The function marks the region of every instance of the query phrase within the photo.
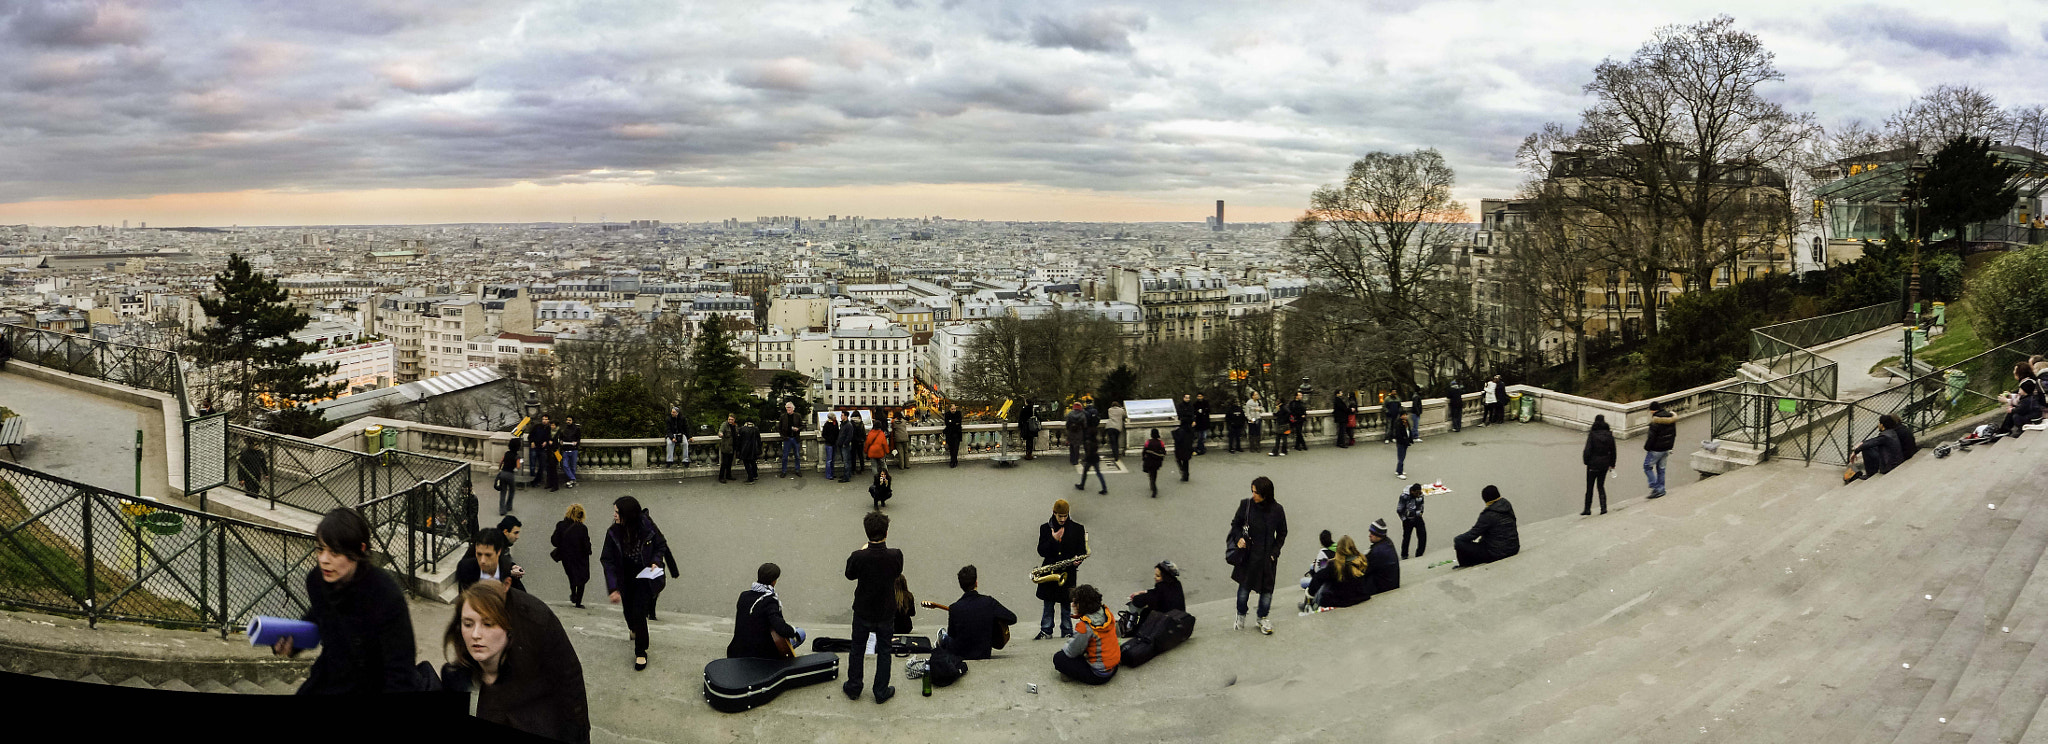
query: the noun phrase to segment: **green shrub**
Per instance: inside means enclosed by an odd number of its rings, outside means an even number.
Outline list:
[[[2048,326],[2048,243],[2012,251],[1983,266],[1969,282],[1969,301],[1978,333],[1987,345],[2001,345]]]

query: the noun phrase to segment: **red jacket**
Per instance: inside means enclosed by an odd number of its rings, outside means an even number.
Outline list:
[[[866,453],[868,457],[878,459],[887,457],[891,451],[891,447],[888,436],[880,427],[869,431],[866,436]]]

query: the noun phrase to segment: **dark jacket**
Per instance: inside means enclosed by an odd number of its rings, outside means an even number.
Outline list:
[[[1240,430],[1248,423],[1242,404],[1233,402],[1226,410],[1225,417],[1226,427],[1231,430]]]
[[[590,575],[589,557],[593,554],[587,524],[563,518],[557,525],[550,541],[555,551],[556,560],[562,563],[571,585],[580,585],[588,582]]]
[[[1345,425],[1348,417],[1353,412],[1346,397],[1341,394],[1333,394],[1332,408],[1333,414],[1338,425]]]
[[[298,694],[330,694],[408,692],[416,690],[414,635],[408,606],[400,588],[388,573],[363,561],[349,583],[329,584],[314,567],[304,577],[309,607],[301,619],[316,623],[322,645]]]
[[[847,418],[841,427],[838,439],[838,446],[843,448],[860,446],[865,436],[865,425],[857,416]]]
[[[1172,435],[1173,441],[1173,455],[1177,461],[1186,461],[1192,458],[1198,436],[1191,427],[1182,427],[1174,430]]]
[[[1057,527],[1053,518],[1041,524],[1037,550],[1041,560],[1039,566],[1049,565],[1083,555],[1087,553],[1086,528],[1077,521],[1069,519],[1062,534],[1062,539],[1054,540],[1052,534]],[[1065,572],[1065,583],[1051,582],[1036,585],[1036,596],[1043,601],[1069,602],[1069,593],[1079,585],[1077,566]]]
[[[1597,422],[1589,433],[1582,454],[1582,461],[1588,471],[1602,471],[1616,466],[1617,458],[1615,441],[1610,429],[1602,422]]]
[[[887,547],[885,543],[868,544],[850,554],[845,569],[845,578],[857,582],[852,610],[856,619],[876,626],[893,623],[897,612],[893,583],[902,572],[904,564],[902,550]]]
[[[1180,426],[1194,426],[1195,410],[1193,400],[1175,402],[1176,417]]]
[[[753,422],[749,421],[740,426],[734,440],[734,450],[736,457],[742,460],[757,460],[760,456],[762,444],[760,434]]]
[[[1080,408],[1070,408],[1064,420],[1066,432],[1070,441],[1074,439],[1076,435],[1088,428],[1088,415]]]
[[[516,471],[521,457],[519,453],[516,449],[508,447],[506,451],[501,457],[500,467],[502,472]]]
[[[1195,400],[1193,404],[1195,424],[1200,427],[1208,427],[1211,423],[1211,405],[1205,398]]]
[[[913,595],[908,605],[895,601],[895,614],[893,622],[893,632],[897,634],[910,634],[914,629],[914,619],[916,607],[916,602]],[[894,602],[893,596],[892,592],[892,602]]]
[[[963,414],[957,411],[950,411],[944,414],[944,437],[947,442],[959,442],[963,436]]]
[[[1660,408],[1653,413],[1648,430],[1648,434],[1645,444],[1645,452],[1668,452],[1674,448],[1677,431],[1677,417],[1669,411]]]
[[[785,412],[780,418],[778,432],[786,439],[793,439],[800,436],[804,425],[804,418],[798,413]]]
[[[1400,588],[1400,558],[1390,539],[1384,539],[1368,548],[1366,555],[1368,564],[1365,576],[1365,587],[1369,596]]]
[[[1311,595],[1327,589],[1320,600],[1321,606],[1336,608],[1353,606],[1368,600],[1371,594],[1367,587],[1367,574],[1362,573],[1348,578],[1342,578],[1337,562],[1333,561],[1313,573],[1308,591]]]
[[[475,558],[474,545],[471,545],[468,552],[458,563],[456,574],[458,591],[465,590],[481,580],[480,566]],[[509,578],[508,587],[524,592],[525,588],[521,579],[511,578],[510,571],[519,564],[512,560],[509,550],[500,555],[500,576]]]
[[[1231,578],[1235,582],[1263,594],[1269,594],[1273,591],[1279,556],[1287,535],[1287,526],[1284,508],[1275,501],[1269,500],[1262,504],[1255,504],[1248,498],[1243,500],[1233,518],[1230,531],[1227,536],[1228,545],[1234,546],[1240,537],[1246,539],[1245,560],[1233,569]]]
[[[1403,411],[1401,403],[1396,399],[1390,397],[1382,403],[1382,415],[1385,426],[1391,430],[1395,425]]]
[[[1397,497],[1397,517],[1403,520],[1422,519],[1424,514],[1425,506],[1425,497],[1421,494],[1412,494],[1403,490]]]
[[[1916,438],[1908,427],[1902,425],[1898,428],[1891,430],[1896,436],[1901,450],[1902,460],[1911,458],[1918,450]]]
[[[1386,421],[1394,441],[1398,444],[1409,444],[1413,442],[1412,425],[1401,425],[1400,414],[1397,413]]]
[[[574,450],[580,446],[581,434],[580,424],[570,423],[562,426],[557,435],[558,446],[566,450]]]
[[[1463,398],[1464,392],[1460,386],[1453,385],[1447,397],[1447,406],[1453,416],[1461,412],[1464,405]]]
[[[580,744],[588,743],[590,728],[586,690],[580,661],[559,619],[544,602],[521,591],[507,594],[508,642],[495,684],[479,687],[477,718],[552,739]]]
[[[880,478],[880,473],[878,470],[875,480],[871,483],[870,490],[871,499],[879,503],[884,503],[893,496],[893,488],[892,483],[884,483]]]
[[[680,436],[687,437],[689,433],[689,429],[686,418],[680,415],[667,416],[666,423],[666,435],[671,438]]]
[[[1153,439],[1146,442],[1142,451],[1142,462],[1143,472],[1151,473],[1157,472],[1162,467],[1166,454],[1166,448],[1163,441]]]
[[[779,598],[771,593],[758,591],[750,587],[739,595],[736,606],[734,635],[727,648],[727,658],[781,658],[782,654],[770,636],[771,631],[794,643],[796,632],[785,620]]]
[[[988,659],[992,654],[992,646],[997,625],[1015,625],[1018,617],[994,598],[970,591],[950,605],[947,633],[947,646],[955,654],[964,659]]]
[[[1186,605],[1183,586],[1178,579],[1171,578],[1167,580],[1156,583],[1153,589],[1142,592],[1131,598],[1130,603],[1148,612],[1186,611]]]
[[[1519,538],[1514,511],[1508,500],[1502,497],[1487,505],[1481,512],[1472,528],[1453,539],[1459,543],[1477,543],[1489,560],[1497,560],[1515,555],[1519,552]]]
[[[841,428],[840,424],[836,421],[832,421],[828,420],[821,428],[820,442],[822,446],[834,447],[838,447]]]
[[[528,439],[529,446],[544,448],[552,446],[555,440],[552,428],[549,424],[537,423],[529,430]]]
[[[669,549],[665,537],[651,519],[642,513],[639,539],[628,545],[621,525],[612,525],[607,531],[600,561],[604,569],[607,591],[621,591],[621,585],[624,581],[632,579],[647,566],[658,565],[674,570],[670,562],[665,562],[669,557]]]
[[[1875,434],[1857,445],[1853,451],[1862,454],[1867,474],[1877,474],[1888,473],[1903,461],[1902,450],[1899,441],[1890,429]]]
[[[1100,453],[1100,439],[1097,428],[1092,427],[1085,430],[1082,436],[1082,464],[1087,465],[1099,465],[1101,460]]]
[[[1287,403],[1287,418],[1290,431],[1299,431],[1306,423],[1308,419],[1307,403],[1303,400],[1294,400]]]

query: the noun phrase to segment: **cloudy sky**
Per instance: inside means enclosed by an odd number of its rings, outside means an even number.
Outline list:
[[[1234,220],[1288,220],[1362,152],[1437,147],[1457,170],[1464,198],[1502,195],[1515,189],[1514,146],[1544,121],[1574,121],[1595,63],[1631,54],[1659,26],[1730,14],[1775,52],[1786,79],[1767,93],[1831,126],[1856,117],[1874,122],[1936,82],[1975,84],[2008,103],[2048,101],[2048,5],[2039,0],[1922,2],[1374,0],[1339,2],[1067,2],[1063,0],[861,0],[846,2],[279,0],[0,0],[0,223],[307,224],[658,219],[688,221],[784,214],[1088,220],[1198,220],[1224,198]]]

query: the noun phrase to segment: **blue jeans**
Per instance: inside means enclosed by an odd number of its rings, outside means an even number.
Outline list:
[[[1411,421],[1410,432],[1411,439],[1419,439],[1419,427],[1420,413],[1411,414],[1410,421]]]
[[[1396,439],[1397,453],[1397,474],[1405,473],[1405,456],[1410,443],[1404,442]]]
[[[1070,637],[1073,633],[1073,628],[1070,616],[1070,607],[1068,603],[1045,600],[1041,623],[1041,631],[1049,634],[1054,632],[1053,626],[1054,608],[1057,604],[1060,624],[1059,635],[1063,637]]]
[[[528,468],[528,473],[530,481],[537,482],[541,472],[541,464],[543,451],[541,447],[535,446],[529,446],[529,457],[527,458]]]
[[[671,463],[675,462],[675,454],[679,444],[682,451],[683,460],[686,464],[691,460],[689,440],[687,436],[669,438],[667,442],[666,455],[666,462]]]
[[[836,477],[835,472],[835,468],[837,457],[837,447],[834,445],[824,445],[823,451],[825,456],[823,458],[825,470],[825,477],[832,479]]]
[[[1099,463],[1088,463],[1084,461],[1081,466],[1082,468],[1079,485],[1085,487],[1086,477],[1089,471],[1092,469],[1097,476],[1099,485],[1101,490],[1106,492],[1106,481]]]
[[[786,439],[782,441],[780,465],[778,475],[787,474],[791,469],[792,462],[796,472],[801,473],[801,442],[797,439]]]
[[[1643,466],[1651,493],[1660,494],[1665,493],[1666,477],[1666,467],[1669,456],[1669,451],[1652,451],[1646,453]]]
[[[576,467],[578,452],[576,449],[571,448],[561,450],[563,475],[566,480],[572,482],[577,479]]]
[[[1239,583],[1236,596],[1236,609],[1239,616],[1245,615],[1247,611],[1249,596],[1252,592],[1247,584]],[[1263,619],[1268,616],[1273,596],[1269,593],[1261,593],[1257,607],[1257,617]]]

